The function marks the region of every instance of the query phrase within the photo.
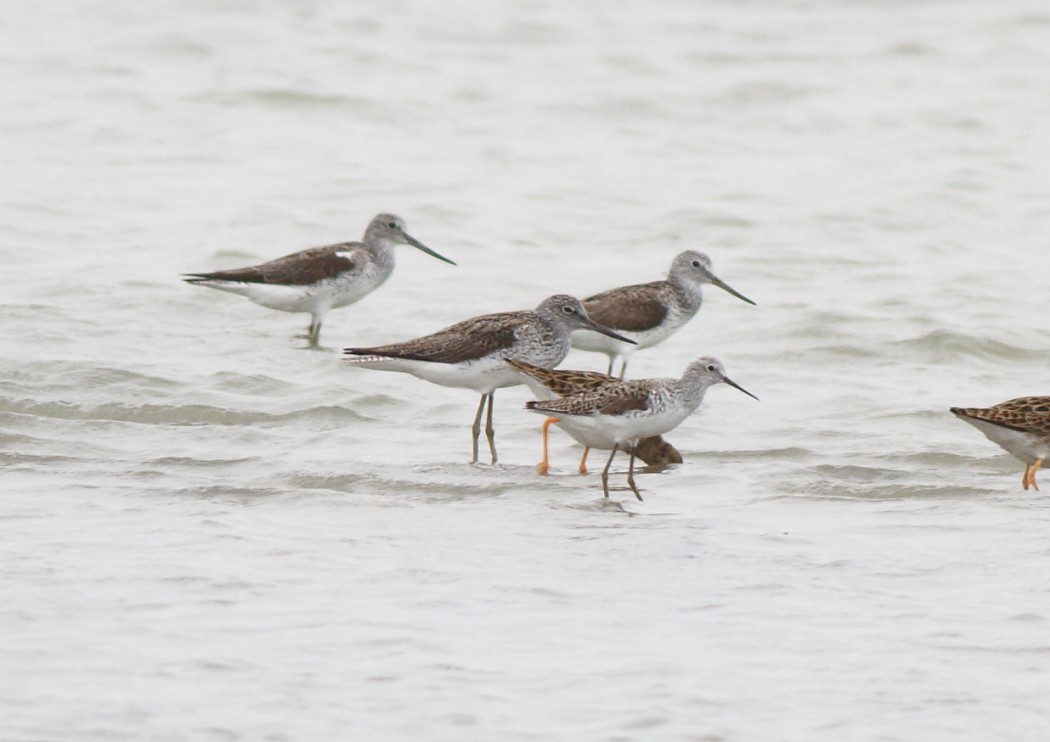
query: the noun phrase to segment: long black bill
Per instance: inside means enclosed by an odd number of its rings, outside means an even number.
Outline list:
[[[741,386],[727,377],[723,377],[723,381],[727,384],[735,388],[753,398],[760,401],[758,397],[753,394],[745,389]]]
[[[623,342],[636,345],[637,342],[621,335],[587,317],[580,317],[581,322],[586,328]]]
[[[410,245],[440,260],[453,265],[457,265],[455,262],[439,254],[414,238],[402,230],[399,235]]]
[[[743,301],[752,305],[756,305],[756,303],[745,296],[738,292],[723,281],[712,274],[708,274],[709,278],[709,282]]]

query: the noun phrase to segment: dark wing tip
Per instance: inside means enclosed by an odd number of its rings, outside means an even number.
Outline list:
[[[391,358],[395,359],[402,357],[394,353],[386,352],[378,348],[343,348],[343,355],[354,357],[362,357]]]

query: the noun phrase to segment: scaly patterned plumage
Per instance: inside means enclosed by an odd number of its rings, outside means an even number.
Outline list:
[[[726,375],[721,362],[714,358],[704,357],[689,364],[680,380],[665,378],[633,380],[607,384],[593,390],[552,400],[529,401],[525,409],[558,418],[562,428],[585,446],[612,450],[602,474],[603,493],[608,498],[608,470],[619,448],[632,449],[642,439],[661,435],[673,429],[699,407],[708,388],[714,384],[726,383],[757,399]],[[635,453],[631,453],[627,483],[638,499],[642,499],[633,479]]]
[[[509,358],[508,363],[524,375],[527,385],[539,396],[546,396],[546,391],[558,396],[563,396],[596,390],[611,383],[620,382],[614,377],[596,372],[570,370],[548,369]],[[682,463],[683,459],[675,447],[658,436],[641,440],[631,450],[648,465],[662,465]],[[538,473],[546,474],[549,468],[547,438],[549,425],[558,419],[551,417],[544,421],[542,428],[542,445],[543,457],[537,468]],[[578,467],[581,474],[586,473],[586,459],[590,448],[585,448]]]
[[[671,464],[680,464],[684,462],[681,453],[661,436],[655,436],[639,440],[632,450],[637,457],[650,466],[663,466]]]
[[[701,287],[707,283],[715,285],[749,304],[755,304],[713,274],[711,260],[706,254],[694,251],[686,251],[675,257],[666,280],[615,288],[584,299],[584,305],[589,315],[597,321],[634,340],[636,344],[631,346],[586,332],[573,333],[572,346],[579,349],[605,353],[609,358],[608,374],[612,376],[615,360],[622,359],[619,377],[623,377],[632,352],[660,343],[679,329],[698,312],[702,304]]]
[[[487,402],[486,434],[493,464],[497,461],[492,424],[492,403],[495,389],[523,384],[521,376],[504,361],[510,358],[524,360],[537,366],[553,366],[562,361],[569,350],[569,334],[573,329],[586,327],[602,333],[616,334],[591,320],[578,299],[565,295],[555,295],[542,302],[535,310],[500,313],[471,318],[429,335],[404,342],[369,348],[346,348],[347,361],[364,367],[408,373],[428,381],[447,386],[472,389],[482,396],[472,428],[472,463],[477,463],[481,418]]]
[[[434,257],[451,264],[456,264],[416,240],[406,232],[404,220],[390,214],[380,214],[372,219],[361,242],[346,242],[303,250],[260,264],[242,268],[204,273],[185,274],[186,282],[242,295],[263,306],[281,311],[309,313],[312,317],[307,336],[312,344],[317,345],[324,316],[331,309],[355,303],[384,283],[394,270],[394,247],[399,244],[409,244]]]
[[[1050,396],[1028,396],[1009,400],[988,408],[969,408],[951,407],[950,411],[964,421],[974,426],[990,439],[1026,465],[1022,478],[1022,486],[1026,491],[1030,485],[1037,490],[1036,473],[1050,455]]]

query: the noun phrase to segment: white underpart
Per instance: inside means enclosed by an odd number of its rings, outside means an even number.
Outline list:
[[[471,389],[481,394],[487,394],[496,389],[524,384],[519,372],[505,362],[504,357],[509,356],[545,368],[552,368],[563,360],[569,349],[568,333],[560,320],[537,317],[523,322],[513,329],[514,339],[510,346],[473,360],[453,363],[404,359],[377,355],[351,355],[345,359],[350,364],[376,369],[407,373],[439,385]]]
[[[680,329],[696,312],[689,314],[672,310],[660,325],[648,330],[638,332],[616,329],[617,333],[636,342],[635,346],[590,330],[574,330],[570,337],[571,347],[581,350],[603,353],[615,360],[627,360],[635,351],[651,347],[662,342]]]
[[[473,361],[457,363],[445,363],[391,358],[380,356],[350,356],[345,359],[348,363],[366,368],[407,373],[430,382],[444,386],[471,389],[481,394],[486,394],[500,388],[521,385],[523,381],[520,375],[498,355],[490,355]]]
[[[358,262],[363,266],[361,270],[306,285],[286,285],[214,280],[198,281],[199,285],[241,295],[262,306],[276,310],[297,313],[308,313],[321,317],[330,309],[353,304],[376,289],[385,282],[392,272],[393,260],[381,266],[364,250],[358,249],[344,253],[338,253]]]
[[[1038,459],[1050,460],[1050,444],[1042,436],[1009,428],[981,420],[968,417],[961,417],[961,419],[977,428],[987,437],[1008,452],[1029,466],[1033,465]]]
[[[674,429],[700,406],[703,396],[702,391],[695,400],[695,405],[691,402],[667,405],[661,404],[653,405],[661,411],[655,412],[636,410],[617,415],[605,415],[597,414],[583,415],[553,414],[539,410],[531,410],[536,413],[557,417],[561,428],[581,444],[594,448],[608,450],[615,446],[635,446],[639,440],[664,434]]]

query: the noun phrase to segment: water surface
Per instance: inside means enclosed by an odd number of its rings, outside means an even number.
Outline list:
[[[1020,489],[1021,465],[946,412],[949,405],[983,406],[1023,394],[1047,394],[1046,296],[1050,283],[1049,13],[1034,3],[628,2],[612,6],[547,2],[213,3],[50,5],[15,0],[0,11],[6,102],[0,115],[2,302],[0,372],[0,705],[5,739],[980,739],[1043,739],[1050,688],[1048,499]],[[553,431],[551,476],[536,477],[539,417],[523,413],[524,387],[496,394],[499,466],[468,465],[474,395],[403,376],[343,367],[338,349],[415,337],[475,314],[535,306],[543,297],[658,279],[682,249],[707,250],[720,276],[759,304],[754,308],[712,288],[699,317],[663,345],[633,357],[632,376],[675,376],[697,355],[716,355],[760,403],[722,386],[672,435],[687,463],[637,477],[646,499],[638,504],[615,473],[612,502],[602,502],[597,477],[575,474],[579,447]],[[406,248],[389,284],[357,305],[330,314],[320,352],[305,349],[306,320],[180,283],[179,273],[244,265],[312,245],[357,238],[377,211],[402,214],[414,235],[460,264],[455,269]],[[604,369],[604,357],[573,352],[566,367]]]

